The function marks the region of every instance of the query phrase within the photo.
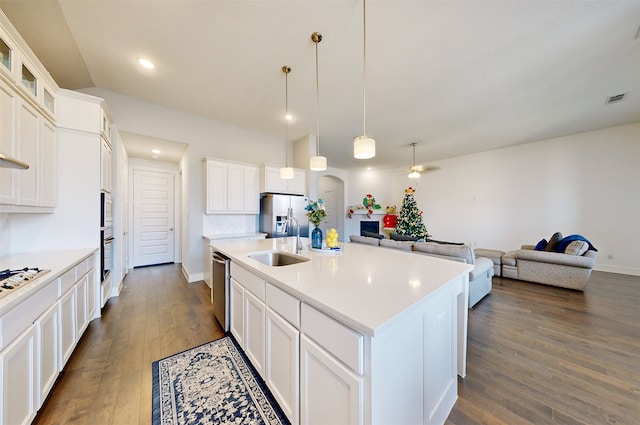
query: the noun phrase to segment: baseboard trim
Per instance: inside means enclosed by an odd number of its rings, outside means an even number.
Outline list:
[[[640,268],[629,267],[617,266],[601,265],[597,264],[594,266],[594,270],[599,271],[613,273],[623,274],[627,275],[640,276]]]
[[[189,284],[190,283],[196,282],[204,280],[204,274],[203,272],[199,273],[189,274],[189,273],[186,269],[183,263],[181,270],[183,275]]]

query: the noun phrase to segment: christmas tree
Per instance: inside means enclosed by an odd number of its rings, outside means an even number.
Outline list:
[[[413,194],[415,190],[410,187],[405,190],[405,196],[399,213],[399,217],[397,221],[395,232],[400,235],[404,235],[416,237],[420,239],[426,239],[429,235],[423,222],[422,213],[418,208]]]

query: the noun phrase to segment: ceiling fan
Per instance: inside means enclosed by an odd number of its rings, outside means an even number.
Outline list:
[[[420,165],[415,165],[415,148],[418,143],[411,143],[411,144],[413,151],[413,159],[412,166],[409,167],[408,172],[409,172],[408,177],[411,179],[417,179],[423,174],[430,172],[435,171],[441,168],[436,166]]]

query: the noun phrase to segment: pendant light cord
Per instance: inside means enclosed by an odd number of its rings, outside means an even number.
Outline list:
[[[321,40],[321,35],[318,40],[319,41],[315,41],[316,67],[316,156],[320,156],[319,151],[319,142],[320,138],[319,129],[319,79],[318,74],[319,76],[318,57],[318,44]]]
[[[287,67],[285,71],[285,115],[286,129],[285,152],[285,166],[287,167],[289,166],[288,161],[288,151],[289,129],[289,124],[288,101],[288,73],[290,72],[290,68]]]
[[[366,136],[366,0],[363,0],[363,136],[367,137]]]

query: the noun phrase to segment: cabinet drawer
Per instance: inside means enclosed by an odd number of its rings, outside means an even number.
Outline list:
[[[59,282],[60,284],[58,293],[58,297],[66,293],[69,289],[73,287],[77,281],[76,274],[76,267],[73,267],[59,277]]]
[[[252,273],[241,267],[232,262],[231,265],[231,276],[240,284],[247,290],[254,294],[259,299],[264,302],[265,300],[265,282],[260,278]]]
[[[270,308],[276,312],[292,325],[299,329],[300,327],[300,301],[294,297],[276,287],[269,283],[266,283],[266,303]]]
[[[313,340],[357,373],[362,375],[364,371],[363,362],[364,339],[362,335],[304,303],[301,304],[301,332]]]
[[[21,333],[52,305],[57,301],[57,281],[54,280],[29,298],[19,304],[0,319],[2,334],[0,340],[0,347],[4,347],[8,344]]]

